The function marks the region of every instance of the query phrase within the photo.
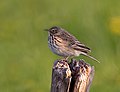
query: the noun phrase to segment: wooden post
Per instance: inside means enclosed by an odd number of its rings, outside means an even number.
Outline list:
[[[90,86],[92,82],[92,80],[94,76],[94,66],[90,66],[90,65],[86,63],[82,60],[76,61],[78,60],[72,59],[70,63],[67,62],[69,61],[63,60],[58,60],[54,62],[54,65],[52,71],[52,79],[51,88],[51,92],[89,92]]]
[[[52,79],[51,88],[51,92],[69,92],[71,77],[71,72],[69,66],[67,62],[63,60],[58,61],[60,60],[56,61],[55,61],[52,72]]]

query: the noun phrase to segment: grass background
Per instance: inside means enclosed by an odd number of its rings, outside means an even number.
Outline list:
[[[64,28],[74,35],[83,43],[90,47],[91,47],[92,51],[91,55],[97,58],[101,63],[99,64],[94,62],[90,59],[81,56],[77,59],[83,58],[91,64],[95,66],[95,75],[94,80],[92,84],[90,92],[120,92],[120,1],[118,0],[62,0],[56,1],[58,0],[0,0],[0,92],[50,92],[51,74],[51,70],[54,60],[55,60],[61,57],[55,55],[49,50],[47,42],[47,38],[48,34],[42,30],[49,28],[55,25],[60,26]]]

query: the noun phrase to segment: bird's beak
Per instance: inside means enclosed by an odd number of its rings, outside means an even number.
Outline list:
[[[44,29],[44,31],[50,31],[48,29]]]

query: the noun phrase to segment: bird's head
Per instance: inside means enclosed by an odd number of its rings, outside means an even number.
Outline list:
[[[54,35],[60,32],[61,30],[61,28],[56,26],[52,27],[49,29],[47,29],[45,30],[49,32],[49,34]]]

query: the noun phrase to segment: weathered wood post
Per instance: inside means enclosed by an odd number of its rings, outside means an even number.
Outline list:
[[[52,69],[52,77],[51,88],[51,92],[89,92],[90,86],[92,82],[92,80],[94,76],[94,66],[91,66],[83,61],[83,60],[76,61],[75,59],[72,59],[70,63],[67,62],[69,61],[63,60],[59,60],[55,61]]]

